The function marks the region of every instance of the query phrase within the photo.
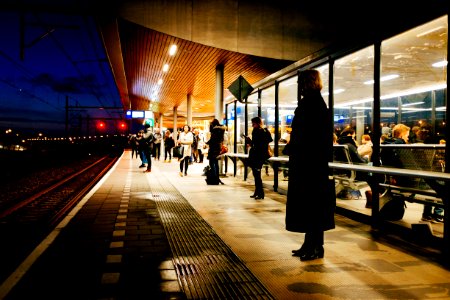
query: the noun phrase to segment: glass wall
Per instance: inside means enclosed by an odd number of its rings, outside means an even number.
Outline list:
[[[242,102],[237,101],[236,116],[236,125],[237,131],[236,138],[238,139],[237,148],[237,153],[244,153],[244,148],[243,143],[240,143],[242,133],[243,134],[245,134],[245,104],[241,103]]]
[[[234,153],[235,151],[234,147],[234,143],[235,135],[234,137],[235,117],[236,115],[235,110],[235,106],[234,102],[233,102],[226,105],[227,109],[227,117],[226,115],[228,128],[227,127],[228,137],[230,144],[229,151]]]
[[[278,157],[283,155],[282,151],[286,144],[290,138],[291,126],[294,115],[295,110],[297,106],[297,92],[297,84],[298,78],[299,77],[295,76],[283,81],[279,85],[279,118],[278,122],[279,126],[279,137],[280,135]]]
[[[263,121],[263,123],[266,127],[271,133],[272,134],[272,138],[274,138],[275,128],[275,86],[272,86],[263,90],[262,89],[261,100],[261,117]]]
[[[357,142],[361,142],[361,136],[366,133],[371,133],[371,121],[373,97],[374,46],[371,46],[336,60],[334,72],[334,118],[335,132],[338,137],[345,128],[350,127],[356,131],[356,138]]]
[[[411,128],[426,129],[432,131],[434,144],[445,135],[442,125],[445,121],[446,102],[444,90],[446,86],[447,66],[447,54],[448,32],[447,15],[428,23],[405,32],[382,42],[381,71],[380,81],[381,89],[381,116],[384,129],[383,133],[391,134],[390,128],[394,125],[400,123],[404,124]],[[410,142],[421,142],[412,133]]]
[[[248,110],[247,129],[247,135],[250,135],[252,130],[252,128],[251,119],[258,116],[258,93],[254,93],[248,97],[247,112]],[[244,143],[244,141],[241,142]]]

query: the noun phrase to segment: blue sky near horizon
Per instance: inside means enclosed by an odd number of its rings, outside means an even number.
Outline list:
[[[16,12],[0,12],[0,35],[3,41],[0,45],[0,129],[10,128],[30,132],[40,132],[52,134],[64,134],[66,96],[69,100],[69,106],[122,107],[121,101],[94,21],[91,17],[59,15],[28,12],[24,14],[24,41],[27,46],[24,50],[24,60],[20,56],[20,15]],[[69,118],[69,132],[80,124],[80,120],[102,118],[120,118],[124,113],[120,110],[115,111],[94,109],[71,111]],[[86,133],[85,123],[81,123],[80,133]]]

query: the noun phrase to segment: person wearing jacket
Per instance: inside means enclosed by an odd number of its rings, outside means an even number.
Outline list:
[[[183,130],[179,135],[178,144],[183,146],[183,155],[180,159],[180,170],[179,174],[182,178],[183,176],[183,164],[184,166],[184,176],[187,176],[188,167],[190,158],[192,154],[192,150],[191,146],[193,142],[193,135],[191,131],[191,129],[189,125],[184,125]]]
[[[248,165],[251,167],[254,178],[255,184],[255,189],[254,194],[249,197],[256,199],[254,200],[264,199],[264,191],[262,183],[261,173],[262,167],[265,161],[270,157],[269,152],[269,143],[273,141],[270,133],[267,129],[262,127],[262,121],[260,117],[255,117],[251,119],[253,129],[252,134],[252,138],[246,137],[246,143],[250,148],[248,160]]]
[[[207,158],[209,162],[209,165],[211,169],[213,174],[215,174],[217,180],[216,181],[222,184],[224,183],[220,180],[219,173],[219,163],[217,158],[220,154],[222,145],[224,141],[224,137],[226,128],[226,126],[221,125],[217,119],[213,119],[210,124],[210,139],[206,143],[209,148]]]
[[[324,231],[335,228],[334,214],[336,203],[334,180],[329,179],[329,170],[328,163],[332,158],[332,128],[328,122],[331,118],[330,113],[321,95],[322,83],[319,72],[315,70],[306,70],[299,73],[299,100],[292,123],[289,157],[289,176],[285,219],[286,231],[305,233],[304,241],[300,249],[292,251],[294,256],[299,256],[302,261],[324,258]]]
[[[151,172],[152,163],[151,160],[151,156],[153,145],[154,140],[154,136],[151,130],[150,131],[150,126],[149,124],[145,124],[144,129],[144,134],[143,132],[141,143],[142,141],[142,148],[147,161],[147,167],[144,173],[147,173]]]

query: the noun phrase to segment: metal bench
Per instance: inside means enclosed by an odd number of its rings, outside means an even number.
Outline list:
[[[357,180],[357,171],[350,169],[345,170],[341,169],[334,169],[333,174],[334,178],[336,182],[336,195],[341,191],[347,187],[352,190],[358,190],[368,186],[367,182],[363,181]],[[354,163],[351,158],[349,150],[348,145],[333,145],[333,162],[343,163],[346,164],[353,165]]]
[[[445,166],[444,162],[445,150],[445,145],[415,144],[390,144],[388,145],[381,145],[381,151],[388,149],[397,156],[402,168],[409,170],[414,170],[438,172],[444,172]],[[410,176],[406,184],[380,183],[382,187],[390,189],[391,192],[401,194],[405,197],[407,201],[444,207],[443,200],[447,197],[445,183],[442,181],[434,178],[414,177]],[[400,178],[406,178],[404,176]]]

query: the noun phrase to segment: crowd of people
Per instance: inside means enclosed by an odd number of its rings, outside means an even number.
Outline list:
[[[285,224],[286,231],[305,233],[303,243],[300,248],[292,251],[292,255],[297,256],[302,260],[312,260],[324,257],[324,232],[335,228],[334,212],[336,204],[335,183],[328,163],[333,157],[333,144],[346,145],[352,162],[363,164],[373,163],[373,142],[370,134],[364,133],[358,139],[356,130],[349,126],[337,134],[330,131],[326,122],[315,122],[329,118],[329,111],[321,95],[322,83],[319,72],[315,70],[306,70],[299,73],[299,99],[291,126],[281,137],[279,141],[283,146],[282,154],[289,156],[288,169],[284,171],[284,176],[288,183]],[[216,184],[222,183],[219,174],[219,162],[225,144],[229,143],[226,136],[227,128],[214,118],[210,123],[208,137],[197,128],[192,128],[186,124],[178,133],[175,140],[169,129],[162,134],[158,127],[151,131],[148,125],[134,135],[130,135],[131,156],[142,160],[139,168],[146,168],[145,172],[151,172],[152,159],[159,160],[161,156],[161,144],[164,148],[164,163],[171,163],[174,156],[173,149],[177,146],[181,146],[181,152],[177,156],[179,164],[179,177],[188,176],[189,164],[202,163],[206,152],[210,173]],[[252,128],[251,137],[243,135],[248,156],[247,166],[251,168],[254,178],[255,190],[250,197],[261,201],[265,196],[261,176],[261,169],[271,154],[269,144],[273,141],[271,133],[265,127],[260,117],[251,118]],[[380,144],[435,143],[429,125],[425,124],[411,128],[403,124],[395,124],[381,128]],[[443,208],[425,204],[422,217],[424,221],[443,222]],[[393,154],[387,149],[380,152],[380,166],[401,167]],[[367,181],[371,185],[369,173],[361,172],[359,180]],[[402,178],[394,178],[396,184],[401,184]],[[309,124],[316,124],[313,131]],[[311,191],[315,193],[311,200]],[[438,143],[446,143],[442,140]]]
[[[145,168],[144,174],[151,172],[152,160],[160,160],[162,156],[162,152],[164,152],[164,163],[171,163],[174,157],[173,150],[175,146],[182,146],[182,152],[181,157],[177,157],[180,169],[179,175],[182,177],[188,175],[188,169],[190,164],[197,163],[203,163],[205,155],[212,146],[213,150],[211,153],[215,153],[216,145],[209,143],[211,137],[207,140],[207,135],[199,130],[199,128],[192,128],[188,125],[184,125],[182,130],[177,131],[176,139],[170,129],[166,129],[162,133],[160,129],[156,127],[152,129],[150,125],[146,124],[137,133],[128,135],[128,144],[131,150],[131,158],[135,159],[139,158],[141,162],[138,168]],[[219,146],[228,141],[224,141],[224,134],[221,135],[219,139],[215,138],[211,127],[210,132],[214,142],[215,140]],[[218,124],[225,130],[226,126],[220,125],[218,120],[215,119],[210,122],[213,127]],[[214,159],[211,155],[210,163]],[[218,167],[214,169],[218,172]]]

